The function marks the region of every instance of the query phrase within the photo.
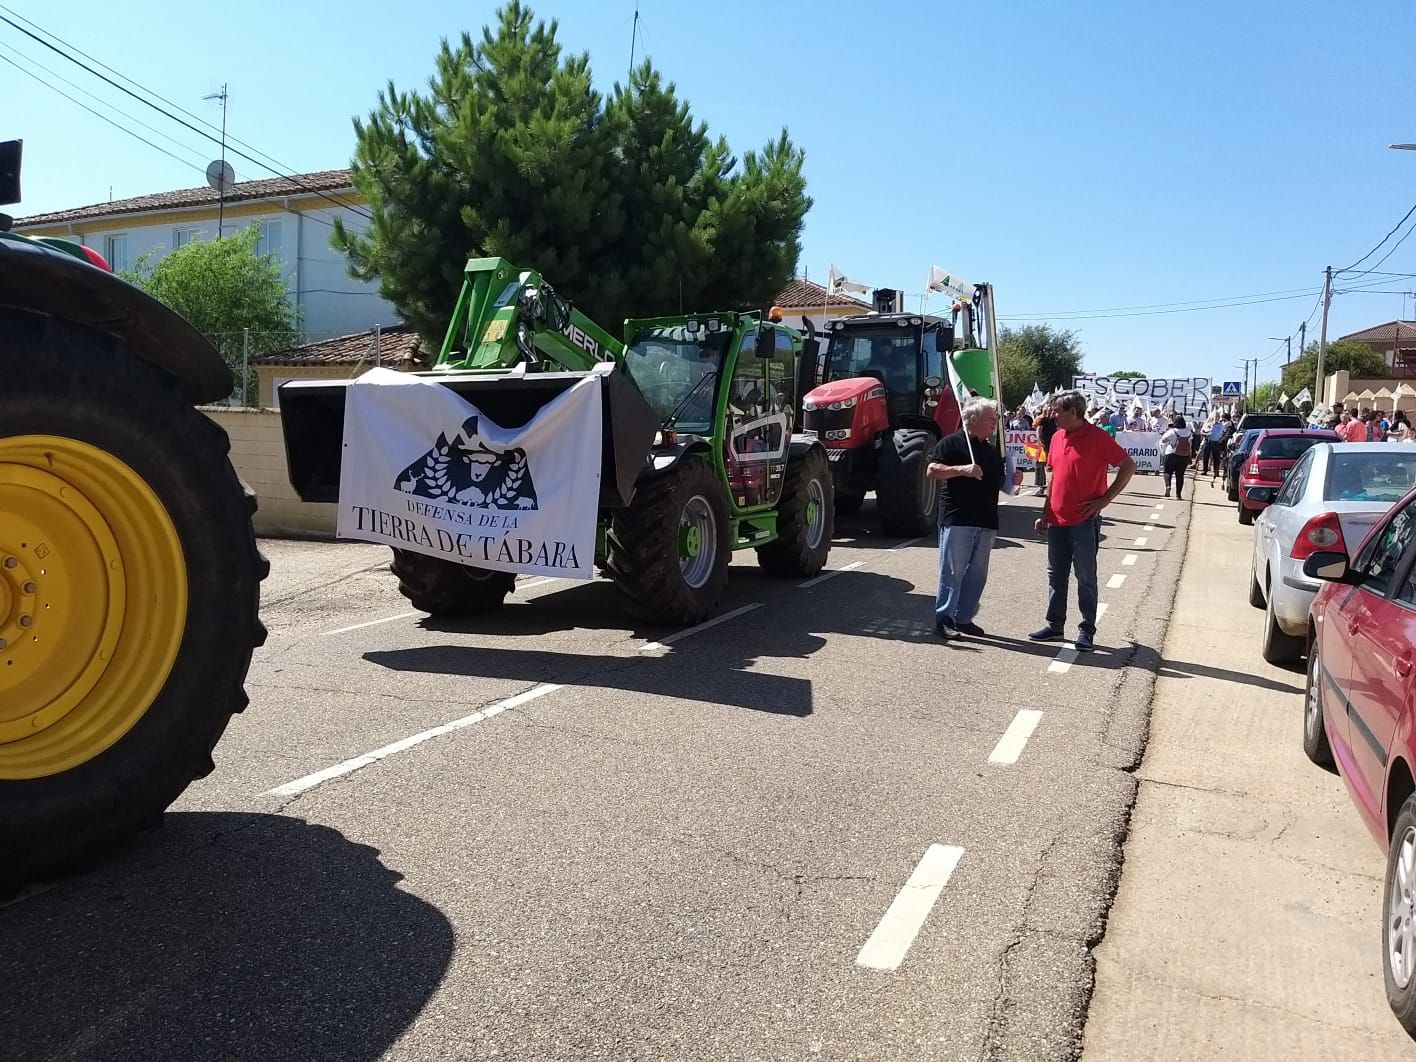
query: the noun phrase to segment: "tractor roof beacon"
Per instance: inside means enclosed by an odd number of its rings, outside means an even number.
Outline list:
[[[494,258],[470,260],[436,366],[422,375],[473,401],[480,414],[506,429],[517,429],[592,371],[603,371],[604,426],[596,562],[617,586],[630,610],[644,621],[674,625],[695,624],[710,615],[722,601],[731,551],[753,547],[764,570],[786,576],[814,575],[827,561],[833,529],[832,484],[825,450],[818,440],[794,430],[801,369],[817,359],[817,342],[763,314],[728,311],[627,320],[616,337],[579,312],[535,271]],[[280,400],[291,483],[305,502],[338,501],[346,381],[292,381],[281,385]],[[498,608],[515,586],[515,572],[490,570],[395,548],[392,568],[413,605],[436,615],[466,615]],[[751,462],[736,459],[751,450]]]
[[[256,498],[238,480],[227,458],[227,435],[192,405],[227,397],[233,378],[214,347],[177,314],[119,278],[91,251],[66,241],[30,239],[9,232],[11,218],[0,215],[0,457],[0,854],[0,897],[24,884],[83,867],[155,821],[192,780],[213,770],[211,752],[232,715],[246,705],[243,684],[253,649],[266,637],[258,618],[259,584],[269,568],[257,550],[251,523]],[[19,200],[20,142],[0,143],[0,206]]]

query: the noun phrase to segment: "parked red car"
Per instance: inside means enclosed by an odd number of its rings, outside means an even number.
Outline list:
[[[1311,446],[1317,443],[1344,441],[1337,433],[1329,429],[1267,428],[1256,438],[1250,452],[1239,468],[1238,487],[1238,522],[1245,525],[1252,524],[1256,515],[1270,503],[1279,491],[1288,472]]]
[[[1384,977],[1389,1004],[1407,1032],[1416,1038],[1416,779],[1416,611],[1416,490],[1411,491],[1375,525],[1353,557],[1333,548],[1340,540],[1340,534],[1304,560],[1303,575],[1323,582],[1310,607],[1307,637],[1309,663],[1302,744],[1311,761],[1339,772],[1364,824],[1387,853],[1382,938]]]

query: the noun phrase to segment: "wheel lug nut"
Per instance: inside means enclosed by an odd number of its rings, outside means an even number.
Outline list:
[[[0,638],[0,652],[2,652],[7,648],[7,644],[6,639]]]
[[[21,628],[29,628],[33,623],[33,617],[27,614],[23,614],[18,617],[18,623]]]
[[[37,592],[37,584],[31,580],[27,580],[22,586],[22,593],[28,596],[33,595]]]
[[[13,569],[18,566],[18,561],[16,557],[12,556],[6,556],[3,561],[3,567],[8,570]]]

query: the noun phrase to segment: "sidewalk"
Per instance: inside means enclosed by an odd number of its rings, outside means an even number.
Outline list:
[[[1240,526],[1220,489],[1201,482],[1189,493],[1194,510],[1185,558],[1152,702],[1151,728],[1118,891],[1103,941],[1096,949],[1096,986],[1085,1031],[1083,1058],[1089,1062],[1191,1059],[1416,1059],[1416,1048],[1387,1009],[1379,954],[1383,856],[1365,832],[1339,778],[1308,763],[1300,747],[1303,676],[1266,665],[1259,653],[1262,613],[1247,604],[1251,529]]]

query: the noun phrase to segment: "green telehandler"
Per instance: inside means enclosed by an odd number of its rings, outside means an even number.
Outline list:
[[[833,531],[833,487],[826,451],[814,437],[797,431],[796,411],[817,359],[817,343],[768,315],[729,311],[627,320],[618,339],[579,312],[534,271],[493,258],[471,260],[436,365],[423,376],[454,391],[502,429],[518,429],[593,371],[602,373],[603,426],[595,563],[615,583],[635,617],[656,624],[691,625],[711,615],[722,600],[731,551],[753,548],[764,571],[783,576],[812,576],[826,563]],[[290,381],[279,388],[290,480],[306,502],[339,502],[347,381]],[[515,587],[515,570],[496,570],[395,547],[391,567],[405,596],[422,611],[441,616],[464,616],[493,610]]]

